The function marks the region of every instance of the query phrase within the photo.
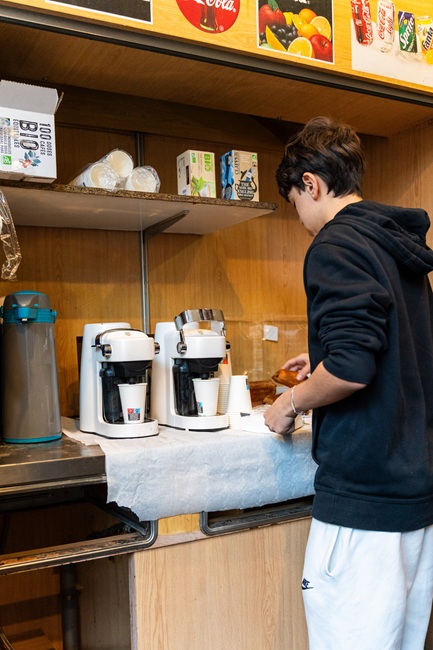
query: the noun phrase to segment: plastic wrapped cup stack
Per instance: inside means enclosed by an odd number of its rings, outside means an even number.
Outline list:
[[[158,193],[160,188],[160,179],[155,169],[151,166],[135,167],[126,179],[125,186],[126,190],[150,193]]]
[[[115,149],[102,158],[101,162],[104,162],[110,165],[117,175],[120,181],[127,178],[131,173],[134,167],[134,163],[131,155],[124,151],[119,149]]]
[[[109,190],[114,190],[118,182],[119,178],[118,176],[111,166],[103,162],[98,162],[90,165],[69,184],[80,187],[86,187],[101,188]]]

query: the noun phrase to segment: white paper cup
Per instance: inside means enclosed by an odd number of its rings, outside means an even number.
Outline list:
[[[227,410],[228,413],[242,413],[249,414],[252,410],[252,406],[250,390],[247,375],[233,375],[230,377],[229,392]]]
[[[211,378],[207,379],[193,378],[194,389],[195,393],[198,415],[201,416],[211,416],[216,415],[217,411],[218,396],[219,382],[219,378]]]
[[[89,165],[79,176],[78,176],[69,184],[80,187],[96,187],[110,190],[114,190],[119,179],[118,176],[111,166],[106,163],[100,162]]]
[[[137,383],[135,384],[118,384],[124,422],[126,424],[136,424],[144,421],[145,413],[146,393],[147,383]]]
[[[160,180],[156,171],[151,166],[145,166],[143,167],[136,167],[126,179],[124,188],[128,190],[152,193],[158,193],[160,188]]]
[[[124,151],[119,149],[115,149],[102,158],[100,162],[105,162],[111,166],[116,173],[120,179],[124,179],[130,175],[134,167],[134,163],[131,155]]]

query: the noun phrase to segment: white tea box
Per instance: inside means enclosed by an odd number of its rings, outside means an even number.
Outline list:
[[[177,168],[178,194],[183,195],[207,197],[211,197],[216,198],[215,153],[200,151],[188,150],[177,157]]]
[[[58,92],[54,89],[1,80],[0,85],[0,178],[3,179],[50,183],[57,177],[54,116],[59,103]]]
[[[221,198],[226,199],[255,201],[259,201],[258,159],[257,153],[237,150],[232,150],[223,155],[220,159]]]

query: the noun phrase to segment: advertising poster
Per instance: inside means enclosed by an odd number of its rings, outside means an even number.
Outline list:
[[[61,17],[113,28],[113,38],[124,39],[119,33],[133,32],[157,36],[173,43],[173,54],[181,41],[208,47],[209,59],[218,59],[222,50],[250,57],[251,64],[259,70],[263,59],[271,60],[297,67],[300,72],[312,67],[343,78],[370,80],[381,84],[433,93],[433,6],[425,0],[0,0],[0,21],[2,7],[9,5],[18,6],[34,15],[51,13]]]
[[[382,76],[394,80],[433,87],[433,6],[429,16],[427,10],[408,1],[379,0],[370,4],[369,0],[351,0],[352,18],[350,27],[351,33],[352,66],[353,70]]]
[[[314,0],[302,3],[296,0],[259,0],[258,7],[258,26],[259,46],[264,49],[270,49],[306,59],[313,59],[327,63],[334,63],[333,40],[333,7],[332,0]]]

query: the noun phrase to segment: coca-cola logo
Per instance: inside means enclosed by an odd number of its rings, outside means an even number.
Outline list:
[[[207,33],[220,33],[229,30],[235,22],[239,14],[240,4],[240,0],[177,0],[177,5],[186,19],[195,27]]]
[[[373,39],[373,35],[371,17],[370,8],[368,0],[361,0],[362,10],[362,14],[365,25],[365,36],[367,40]]]
[[[380,8],[379,7],[378,12],[377,29],[379,38],[383,40],[385,36],[386,14],[386,13],[384,9]]]

